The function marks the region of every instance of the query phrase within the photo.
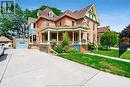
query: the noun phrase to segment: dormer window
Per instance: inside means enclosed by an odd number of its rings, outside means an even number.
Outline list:
[[[49,17],[54,17],[53,11],[52,13],[51,10],[48,14]]]

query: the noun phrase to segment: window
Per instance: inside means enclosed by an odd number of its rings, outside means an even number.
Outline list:
[[[89,25],[89,20],[87,20],[87,24]]]
[[[76,22],[74,21],[72,21],[72,26],[75,26],[76,24]]]
[[[46,27],[50,26],[50,23],[49,25],[50,21],[48,20],[46,20]]]
[[[51,10],[48,14],[49,17],[54,17],[53,11],[52,13]]]
[[[60,27],[62,24],[60,20],[60,22]]]
[[[95,30],[95,23],[93,23],[93,30]]]
[[[97,16],[93,15],[93,20],[96,21],[96,17]]]
[[[36,35],[33,35],[33,41],[36,42]]]
[[[33,28],[36,28],[36,25],[37,24],[33,23]]]
[[[96,39],[96,35],[94,33],[93,39],[93,43]]]
[[[87,33],[87,40],[89,40],[89,33]]]
[[[44,35],[42,32],[41,36],[42,34],[42,42],[44,42],[44,37],[43,39]]]
[[[30,36],[30,42],[32,42],[32,36]]]

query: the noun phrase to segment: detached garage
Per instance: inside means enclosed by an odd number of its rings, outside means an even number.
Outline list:
[[[14,44],[16,49],[23,49],[28,48],[28,39],[18,38],[20,39],[16,39],[13,41],[13,45]]]
[[[11,40],[4,36],[0,36],[0,43],[1,43],[5,46],[3,47],[8,47],[6,48],[11,47],[12,47],[12,40]]]

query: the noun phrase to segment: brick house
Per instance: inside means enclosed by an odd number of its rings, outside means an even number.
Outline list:
[[[30,17],[28,21],[29,33],[29,43],[31,46],[35,46],[42,50],[48,50],[49,46],[50,48],[50,43],[54,40],[58,43],[56,44],[60,44],[63,39],[63,33],[67,32],[69,36],[69,40],[70,46],[73,46],[79,50],[79,51],[84,52],[87,50],[87,43],[89,42],[97,44],[97,31],[99,24],[99,19],[96,12],[96,8],[94,4],[92,4],[88,6],[87,7],[80,10],[73,11],[67,10],[62,14],[58,16],[54,13],[51,9],[47,8],[42,11],[38,11],[37,15],[38,17],[37,19],[31,18]]]

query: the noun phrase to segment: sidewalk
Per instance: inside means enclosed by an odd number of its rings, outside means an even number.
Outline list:
[[[103,55],[91,53],[86,53],[90,55],[94,55],[107,58],[117,60],[125,62],[130,62],[130,60],[118,58],[116,57],[112,57]]]

